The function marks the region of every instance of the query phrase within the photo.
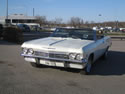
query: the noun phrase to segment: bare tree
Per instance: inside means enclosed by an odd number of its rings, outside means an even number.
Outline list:
[[[61,18],[55,18],[55,22],[57,25],[62,24],[63,19]]]
[[[49,26],[52,27],[58,27],[64,25],[64,23],[62,23],[63,19],[61,18],[55,18],[54,20],[48,21]]]
[[[36,16],[37,22],[38,24],[39,22],[40,26],[48,24],[47,23],[47,21],[46,16]]]
[[[36,16],[37,22],[38,24],[39,22],[40,26],[56,27],[61,27],[72,26],[76,28],[82,28],[80,27],[84,28],[83,27],[87,28],[91,28],[95,26],[99,26],[100,25],[104,27],[108,26],[112,27],[116,28],[114,27],[125,28],[125,22],[111,21],[101,23],[97,23],[93,21],[88,22],[90,21],[85,21],[82,19],[78,17],[72,17],[70,18],[68,23],[63,23],[62,21],[64,20],[61,18],[55,18],[54,20],[50,21],[47,20],[46,16]]]
[[[70,21],[69,22],[70,25],[77,28],[81,27],[82,23],[83,25],[84,23],[83,19],[82,19],[78,17],[71,17]]]
[[[85,25],[87,28],[90,28],[90,24],[88,20],[87,22],[86,20]]]

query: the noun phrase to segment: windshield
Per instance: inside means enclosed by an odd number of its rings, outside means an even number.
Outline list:
[[[94,38],[94,34],[93,30],[81,29],[56,29],[56,30],[52,35],[52,37],[58,37],[69,38],[80,39],[93,40]]]

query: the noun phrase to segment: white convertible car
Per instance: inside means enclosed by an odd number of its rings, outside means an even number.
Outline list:
[[[91,29],[69,29],[59,28],[55,30],[55,31],[50,37],[38,39],[30,41],[24,42],[21,47],[22,49],[22,55],[26,61],[31,62],[32,65],[36,67],[38,67],[41,65],[54,66],[58,67],[73,68],[80,69],[85,72],[84,73],[88,74],[91,70],[92,65],[97,59],[101,57],[106,58],[108,50],[112,43],[111,42],[111,38],[107,36],[103,36],[102,34],[97,34],[97,32]]]

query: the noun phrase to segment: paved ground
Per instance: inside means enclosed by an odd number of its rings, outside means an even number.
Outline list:
[[[25,62],[21,56],[20,55],[21,52],[20,45],[18,45],[6,42],[0,41],[0,94],[125,94],[125,41],[113,41],[113,44],[110,50],[108,59],[104,61],[102,60],[98,60],[94,65],[92,70],[91,75],[85,76],[87,75],[81,75],[78,70],[74,70],[58,68],[45,67],[36,69],[32,67],[29,63]]]

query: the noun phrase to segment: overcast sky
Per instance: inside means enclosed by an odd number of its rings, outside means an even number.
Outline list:
[[[8,0],[9,2],[9,14],[25,14],[29,16],[32,16],[33,14],[33,8],[35,8],[35,15],[40,15],[45,16],[48,18],[46,19],[52,20],[56,18],[63,18],[64,21],[69,21],[67,20],[71,18],[69,17],[79,17],[86,21],[93,21],[97,22],[108,21],[114,21],[118,20],[121,21],[125,21],[125,0]],[[6,14],[6,0],[0,0],[0,16],[5,16]],[[101,16],[98,15],[101,14]]]

